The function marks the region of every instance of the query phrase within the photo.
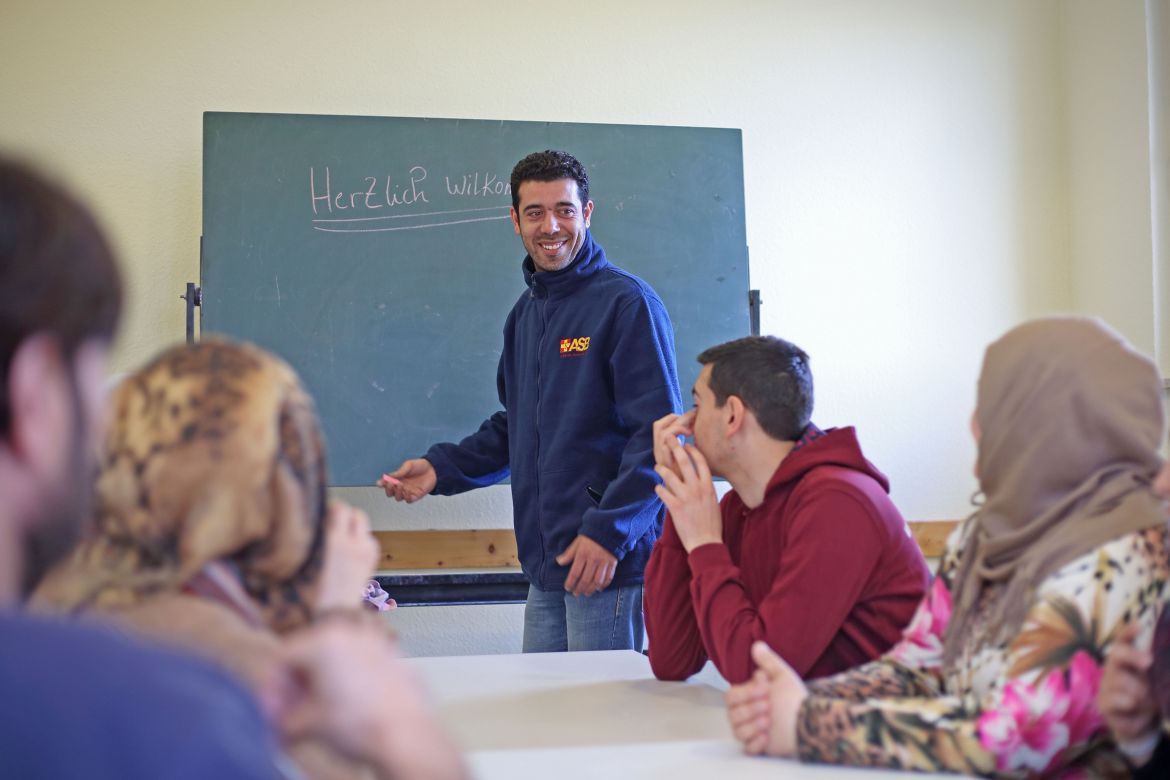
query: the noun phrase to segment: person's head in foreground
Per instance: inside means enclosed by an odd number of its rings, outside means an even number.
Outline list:
[[[118,320],[122,299],[121,281],[109,247],[90,214],[69,195],[24,166],[0,159],[0,476],[0,554],[0,601],[7,605],[24,598],[44,572],[72,548],[89,505],[93,445],[101,424],[105,359]]]
[[[1068,317],[1036,320],[1014,328],[987,349],[979,382],[973,429],[978,443],[977,474],[985,501],[948,542],[938,576],[900,644],[876,664],[805,685],[765,645],[752,648],[759,669],[752,681],[728,693],[729,719],[748,752],[802,757],[806,760],[973,773],[1050,773],[1074,768],[1096,774],[1125,773],[1125,759],[1108,736],[1095,700],[1103,657],[1117,637],[1133,634],[1147,649],[1168,577],[1165,504],[1152,488],[1163,461],[1157,452],[1165,429],[1160,379],[1153,363],[1096,320]],[[835,723],[831,750],[825,729]],[[859,705],[867,688],[879,692]]]

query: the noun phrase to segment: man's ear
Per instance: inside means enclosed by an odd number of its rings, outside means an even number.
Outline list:
[[[10,426],[8,446],[13,457],[36,473],[49,473],[60,468],[71,439],[72,411],[65,363],[57,341],[47,334],[39,334],[25,340],[17,347],[11,362],[8,375]]]
[[[515,234],[520,235],[521,233],[519,223],[519,217],[518,213],[514,207],[510,207],[510,213],[511,221],[513,225]]]
[[[725,419],[727,434],[730,437],[740,432],[744,427],[747,410],[741,399],[734,395],[729,395],[724,405]]]

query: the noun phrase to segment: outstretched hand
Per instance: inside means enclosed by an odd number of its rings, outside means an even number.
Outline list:
[[[796,725],[801,705],[808,694],[803,681],[789,665],[761,640],[752,644],[752,657],[758,667],[752,678],[747,682],[730,688],[725,697],[728,711],[727,715],[736,739],[742,743],[745,751],[752,755],[764,754],[781,757],[792,757],[796,755]]]
[[[432,464],[424,458],[405,460],[398,469],[377,480],[376,486],[383,488],[386,496],[401,502],[414,503],[430,493],[437,485],[437,476]]]

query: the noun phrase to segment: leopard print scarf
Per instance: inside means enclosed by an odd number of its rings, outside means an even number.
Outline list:
[[[211,563],[225,563],[236,572],[267,626],[283,633],[309,621],[321,564],[327,481],[323,441],[311,399],[288,364],[253,346],[206,339],[197,345],[174,347],[122,383],[113,398],[113,420],[104,441],[96,493],[95,528],[73,556],[48,575],[34,596],[34,603],[71,612],[127,607],[158,593],[183,589]]]

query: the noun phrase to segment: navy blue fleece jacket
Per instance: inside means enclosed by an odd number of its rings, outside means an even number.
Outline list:
[[[434,465],[438,479],[434,493],[448,495],[499,482],[510,474],[519,557],[528,579],[541,590],[562,589],[569,569],[554,560],[580,532],[619,558],[612,587],[641,583],[650,552],[661,532],[663,508],[654,491],[652,423],[664,414],[681,412],[672,326],[662,301],[647,283],[609,263],[601,246],[588,233],[584,245],[570,266],[558,271],[536,273],[530,257],[522,263],[527,287],[507,317],[496,384],[503,409],[490,416],[476,432],[458,443],[435,444],[424,456]],[[587,488],[601,496],[596,502]]]

